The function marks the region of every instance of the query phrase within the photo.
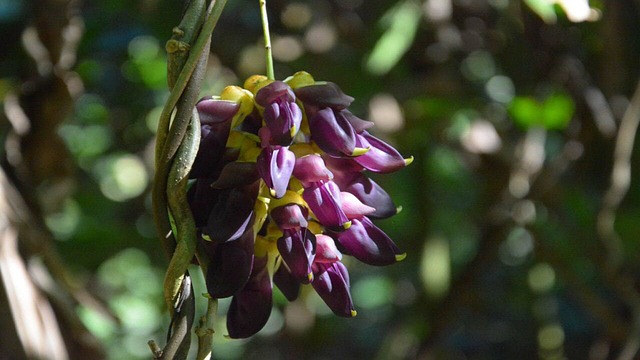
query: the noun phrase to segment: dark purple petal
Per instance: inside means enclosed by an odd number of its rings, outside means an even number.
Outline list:
[[[332,172],[325,166],[325,163],[321,156],[314,154],[303,156],[296,159],[293,175],[299,180],[304,183],[307,183],[332,180],[333,176]]]
[[[374,126],[374,123],[370,121],[364,120],[354,115],[349,111],[345,109],[341,111],[343,115],[349,122],[352,126],[354,128],[355,132],[359,134],[368,129]]]
[[[300,127],[302,120],[302,112],[295,102],[291,103],[287,102],[278,103],[276,102],[265,108],[264,115],[265,122],[270,131],[270,137],[269,142],[273,145],[279,145],[286,146],[290,145],[294,137],[300,129]]]
[[[295,154],[286,147],[273,146],[264,148],[258,157],[256,163],[258,172],[270,190],[271,197],[280,198],[286,193],[287,187],[295,165]]]
[[[325,82],[312,85],[300,87],[295,89],[295,95],[304,103],[305,108],[310,105],[320,108],[329,107],[337,110],[341,110],[346,108],[353,102],[354,98],[343,93],[341,89],[334,83],[330,82]]]
[[[306,227],[299,230],[283,230],[284,235],[277,240],[277,247],[279,252],[291,273],[296,279],[302,283],[307,284],[313,280],[313,275],[311,266],[315,257],[316,249],[316,237]]]
[[[287,205],[275,207],[270,212],[271,218],[278,226],[282,230],[286,230],[293,229],[297,230],[308,225],[307,219],[308,215],[308,209],[297,204],[287,204]]]
[[[349,277],[346,267],[340,262],[334,262],[332,263],[318,263],[314,264],[314,273],[315,279],[311,284],[323,300],[336,315],[344,317],[353,317],[357,314],[354,308],[349,288],[350,288]]]
[[[187,197],[194,219],[197,228],[206,226],[211,212],[218,200],[220,190],[211,188],[210,184],[213,180],[205,178],[198,178],[188,190]]]
[[[354,195],[348,192],[342,191],[341,196],[342,208],[346,216],[350,219],[361,218],[375,212],[375,208],[369,206],[364,204]]]
[[[378,219],[387,218],[397,213],[397,208],[390,196],[383,188],[365,175],[361,173],[339,174],[341,176],[337,176],[334,180],[339,186],[341,190],[351,193],[357,197],[362,203],[376,209],[373,213],[366,215],[369,217]]]
[[[198,178],[205,177],[214,178],[219,170],[223,165],[222,161],[225,151],[225,147],[230,127],[230,121],[225,126],[215,127],[211,125],[201,125],[201,138],[199,148],[190,173],[190,178]]]
[[[255,257],[253,269],[249,280],[244,288],[234,296],[227,314],[227,329],[230,338],[246,338],[253,335],[263,328],[269,318],[272,307],[272,287],[267,268],[267,257]]]
[[[300,283],[289,271],[284,265],[281,265],[275,273],[273,277],[273,282],[289,301],[293,301],[297,299],[300,289]]]
[[[206,177],[213,178],[215,173],[223,166],[220,163],[225,151],[225,147],[229,133],[233,117],[239,109],[239,105],[234,102],[212,99],[202,99],[196,106],[201,122],[201,139],[197,155],[191,170],[190,177],[193,178]]]
[[[281,81],[274,81],[269,84],[261,88],[257,93],[255,97],[255,102],[265,108],[275,101],[280,100],[290,102],[294,102],[296,98],[294,92],[289,86],[289,85]]]
[[[268,132],[263,133],[267,138],[269,144],[287,146],[291,144],[293,138],[300,129],[302,118],[302,111],[295,102],[295,95],[289,86],[283,82],[279,81],[275,81],[259,90],[255,99],[258,104],[264,107],[264,111],[263,115]]]
[[[311,210],[322,225],[331,229],[338,231],[349,227],[350,223],[342,209],[340,190],[332,180],[324,183],[315,183],[311,186],[305,189],[302,195]]]
[[[251,229],[247,229],[243,235],[236,241],[221,243],[207,243],[205,248],[209,249],[210,259],[210,264],[207,270],[206,278],[206,282],[208,293],[214,298],[225,298],[233,295],[243,288],[247,282],[251,273],[254,258],[253,247],[253,241],[254,237]]]
[[[337,248],[334,240],[330,236],[322,234],[316,234],[316,254],[314,262],[319,263],[331,263],[342,260],[342,255]]]
[[[254,208],[256,195],[254,191],[247,192],[245,188],[234,188],[221,190],[216,204],[210,213],[206,229],[206,233],[212,241],[223,242],[232,241],[237,239],[244,233],[246,229],[250,229],[253,223]]]
[[[231,162],[224,166],[217,180],[211,184],[211,187],[219,189],[223,189],[248,185],[260,179],[259,175],[256,168],[256,164],[252,162]]]
[[[371,171],[381,173],[387,173],[396,171],[408,165],[413,160],[411,159],[405,160],[399,152],[390,145],[364,131],[356,136],[357,141],[356,142],[358,147],[369,148],[369,151],[361,155],[354,158],[354,161]]]
[[[348,253],[366,264],[380,266],[392,264],[403,259],[407,255],[401,252],[392,240],[381,230],[377,227],[366,217],[359,219],[353,219],[351,227],[338,235],[338,240],[340,244]]]
[[[221,100],[210,98],[205,98],[197,103],[196,108],[198,112],[201,124],[213,125],[228,121],[236,114],[239,108],[239,104],[233,101]]]
[[[347,174],[360,172],[366,170],[361,165],[354,161],[354,158],[339,158],[331,156],[326,155],[322,157],[327,167],[335,176],[339,176],[340,174],[347,173]]]
[[[335,114],[333,110],[329,108],[321,110],[309,120],[311,135],[311,139],[325,152],[330,155],[338,157],[347,156],[353,156],[356,149],[356,134],[351,125],[343,115],[339,114]]]

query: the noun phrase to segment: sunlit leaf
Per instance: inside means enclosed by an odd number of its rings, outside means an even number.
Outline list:
[[[529,7],[532,10],[539,16],[541,17],[544,22],[549,23],[554,23],[557,21],[557,17],[554,6],[555,1],[547,0],[523,0]]]
[[[421,11],[418,5],[414,1],[408,0],[398,4],[394,7],[383,17],[382,22],[388,20],[390,25],[385,32],[377,42],[366,63],[366,69],[371,73],[377,75],[383,75],[390,71],[407,51],[413,42],[418,26],[421,15]]]

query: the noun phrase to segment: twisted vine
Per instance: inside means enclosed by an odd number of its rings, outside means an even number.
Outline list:
[[[164,298],[172,316],[172,327],[166,347],[162,350],[151,340],[149,345],[156,359],[184,359],[188,355],[195,308],[191,284],[187,269],[195,254],[199,260],[202,271],[206,272],[207,264],[204,256],[197,255],[195,225],[186,197],[189,173],[197,152],[200,140],[200,121],[195,107],[206,70],[211,36],[227,0],[212,0],[207,7],[205,0],[190,0],[181,21],[166,44],[168,55],[167,77],[171,92],[163,108],[158,125],[155,152],[155,172],[152,192],[153,214],[156,227],[164,249],[170,259],[163,286]],[[214,299],[209,299],[209,305],[197,333],[200,338],[197,359],[203,359],[211,355],[211,335],[216,306]]]

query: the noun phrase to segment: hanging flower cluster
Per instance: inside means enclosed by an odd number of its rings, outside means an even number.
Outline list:
[[[253,76],[246,81],[243,88],[232,86],[225,88],[219,97],[205,98],[197,104],[201,125],[201,143],[191,174],[195,181],[189,191],[189,201],[200,235],[200,242],[211,261],[206,276],[207,291],[214,298],[233,297],[227,317],[227,329],[231,338],[246,338],[258,332],[268,320],[272,306],[272,283],[276,284],[290,301],[296,299],[301,284],[310,284],[336,315],[347,317],[356,316],[350,293],[349,275],[341,260],[344,253],[370,265],[389,265],[406,257],[385,233],[373,224],[372,219],[388,218],[398,212],[389,195],[377,184],[366,176],[366,171],[389,173],[407,166],[413,159],[405,159],[391,146],[367,132],[373,123],[358,118],[347,110],[354,98],[344,94],[337,85],[329,82],[317,82],[307,72],[299,72],[284,81],[272,81],[263,76]]]

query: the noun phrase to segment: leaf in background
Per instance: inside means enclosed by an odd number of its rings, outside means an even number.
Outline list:
[[[373,50],[366,61],[366,70],[375,75],[383,75],[390,71],[407,51],[413,42],[418,27],[421,14],[421,10],[418,4],[412,0],[408,0],[398,4],[387,12],[383,17],[379,23],[388,27],[376,44]]]
[[[573,115],[575,108],[575,106],[572,100],[568,95],[561,93],[554,93],[544,101],[542,109],[542,114],[543,124],[546,129],[551,130],[563,129],[567,126]]]
[[[557,21],[557,17],[554,6],[555,1],[551,0],[523,0],[529,7],[533,11],[546,23],[554,23]]]
[[[532,97],[523,97],[521,96],[514,98],[509,107],[509,112],[515,123],[524,128],[529,128],[535,126],[541,126],[548,130],[560,130],[565,128],[571,119],[575,110],[575,106],[571,98],[567,95],[557,91],[541,102]]]
[[[540,107],[541,107],[537,100],[532,97],[518,96],[514,98],[509,107],[509,112],[515,123],[524,128],[528,128],[535,125],[539,125]]]

